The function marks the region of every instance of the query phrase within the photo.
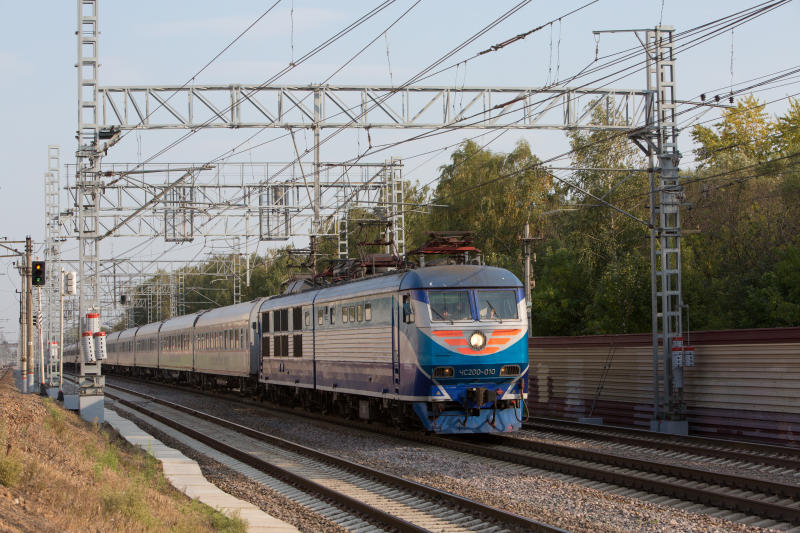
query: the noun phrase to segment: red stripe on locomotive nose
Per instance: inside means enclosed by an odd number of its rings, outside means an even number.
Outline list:
[[[432,331],[433,335],[440,337],[463,337],[463,332],[456,330],[438,330],[436,331]]]
[[[522,329],[497,329],[499,330],[493,330],[492,335],[515,335],[520,333]]]
[[[468,339],[462,338],[460,339],[445,339],[446,344],[453,346],[466,346],[468,345],[467,340]]]

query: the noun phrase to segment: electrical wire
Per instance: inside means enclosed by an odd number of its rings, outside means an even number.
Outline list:
[[[766,2],[748,10],[744,10],[686,31],[681,33],[684,39],[700,30],[708,30],[708,32],[675,48],[692,48],[714,37],[724,34],[731,25],[735,27],[741,25],[785,4],[789,0],[783,0],[776,2]],[[456,128],[450,126],[446,128],[439,128],[431,132],[427,132],[413,138],[392,143],[381,149],[374,147],[367,150],[371,153],[416,140],[440,134],[442,129],[448,131],[469,126],[462,125]],[[558,156],[555,160],[566,157],[574,151],[570,151]],[[368,154],[366,152],[353,159],[358,160]],[[634,65],[616,72],[622,72],[638,65]],[[627,131],[619,134],[626,135]],[[613,76],[612,74],[601,79]],[[726,24],[720,25],[721,21]],[[579,75],[583,74],[584,69]]]
[[[383,2],[321,43],[297,60],[288,65],[259,85],[233,102],[220,113],[224,113],[230,110],[233,106],[237,105],[256,92],[271,84],[299,66],[349,33],[359,26],[379,13],[397,0],[384,0]],[[194,128],[149,157],[145,161],[134,167],[134,171],[170,150],[206,127],[215,120],[214,115],[203,123]],[[124,175],[116,179],[113,183],[124,177]]]
[[[151,111],[149,111],[143,119],[132,129],[121,134],[118,140],[119,142],[132,131],[136,131],[137,127],[145,123],[152,115],[163,107],[177,94],[191,83],[203,72],[254,27],[279,4],[282,0],[277,0],[242,31],[219,52],[177,89],[171,93],[168,97]]]

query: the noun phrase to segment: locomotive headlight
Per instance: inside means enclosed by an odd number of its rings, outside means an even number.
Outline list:
[[[472,333],[469,339],[469,343],[471,347],[475,350],[480,350],[484,347],[486,343],[486,339],[483,333],[477,331]]]

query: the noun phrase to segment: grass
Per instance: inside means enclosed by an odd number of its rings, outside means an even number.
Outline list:
[[[16,456],[16,454],[12,454],[8,441],[5,425],[0,422],[0,485],[11,487],[15,486],[19,481],[23,470],[23,466]]]
[[[162,473],[160,463],[140,449],[129,444],[108,426],[84,422],[73,413],[65,411],[55,402],[32,395],[19,395],[7,379],[0,381],[0,484],[9,488],[13,496],[23,498],[31,518],[48,515],[53,531],[77,531],[154,532],[199,533],[217,531],[229,533],[245,533],[247,523],[237,516],[229,517],[195,500],[190,499],[170,485]],[[4,530],[4,518],[0,515],[0,531]]]
[[[53,400],[49,398],[45,398],[43,401],[45,407],[47,411],[47,416],[45,419],[45,424],[58,435],[61,435],[67,427],[65,411],[55,404]]]
[[[247,530],[247,523],[239,517],[238,513],[231,517],[225,515],[203,504],[196,500],[192,500],[188,504],[194,511],[205,515],[215,531],[223,533],[245,533]]]

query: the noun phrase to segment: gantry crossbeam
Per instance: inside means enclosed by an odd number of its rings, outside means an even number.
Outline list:
[[[554,129],[623,130],[644,126],[647,90],[593,88],[471,87],[431,87],[413,86],[400,89],[383,86],[272,86],[232,84],[193,86],[111,86],[99,88],[100,118],[104,126],[124,129],[267,128],[346,128],[432,129],[446,127],[462,127],[482,129]],[[607,124],[593,123],[592,110],[598,106],[607,107],[606,117],[624,118]],[[319,108],[315,111],[315,96],[319,98]]]

